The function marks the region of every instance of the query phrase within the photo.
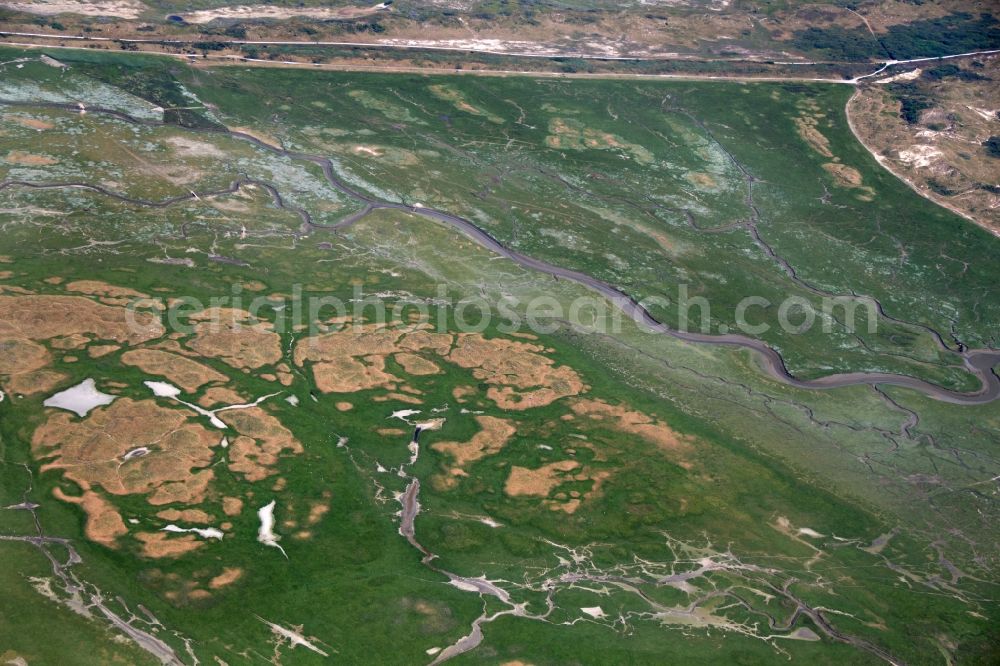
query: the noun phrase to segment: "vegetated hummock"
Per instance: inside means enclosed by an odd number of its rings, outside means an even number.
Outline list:
[[[79,52],[56,69],[31,51],[4,50],[0,62],[0,152],[48,157],[0,163],[0,578],[0,657],[32,663],[73,663],[82,654],[129,663],[234,663],[251,654],[285,665],[305,660],[402,663],[483,659],[505,663],[593,662],[914,663],[976,663],[995,652],[997,516],[991,493],[997,478],[998,402],[962,406],[888,383],[812,391],[770,378],[749,351],[649,334],[627,317],[605,331],[587,328],[595,303],[574,321],[569,308],[594,292],[490,251],[427,210],[459,215],[517,253],[594,276],[637,298],[670,296],[652,315],[679,326],[679,295],[704,297],[711,312],[687,311],[691,329],[718,334],[744,296],[761,295],[776,305],[753,311],[754,323],[777,324],[776,304],[793,295],[819,309],[824,296],[852,294],[861,306],[878,301],[876,330],[850,330],[842,310],[800,336],[774,327],[755,336],[776,348],[797,377],[891,371],[966,392],[979,388],[958,346],[992,346],[997,322],[997,239],[918,195],[889,173],[853,137],[843,111],[851,91],[821,84],[602,81],[360,74],[200,67],[131,55]],[[564,310],[533,330],[505,325],[538,297]],[[484,303],[494,317],[484,322],[454,303]],[[49,401],[71,388],[87,399]],[[374,294],[394,317],[380,321]]]

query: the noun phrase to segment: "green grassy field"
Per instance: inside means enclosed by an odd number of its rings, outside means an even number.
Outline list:
[[[32,434],[55,410],[42,408],[43,393],[0,401],[0,505],[21,503],[30,468],[44,534],[69,538],[83,561],[70,569],[127,621],[170,645],[181,661],[316,663],[420,663],[460,640],[483,613],[483,642],[453,663],[862,663],[986,663],[997,648],[995,484],[1000,417],[996,404],[958,408],[901,388],[805,391],[767,379],[748,352],[691,344],[641,331],[629,322],[612,334],[592,334],[561,319],[534,343],[554,365],[572,368],[588,388],[530,409],[503,409],[478,371],[428,355],[442,371],[418,376],[390,357],[385,368],[414,393],[379,386],[351,393],[324,392],[308,366],[296,367],[292,351],[309,334],[292,328],[295,298],[382,293],[388,302],[421,301],[448,332],[460,328],[438,299],[482,298],[496,309],[505,297],[523,305],[543,295],[566,307],[588,291],[492,255],[443,224],[401,211],[379,210],[336,232],[304,228],[297,207],[318,224],[334,224],[362,206],[328,185],[319,167],[215,130],[236,127],[283,148],[328,156],[339,179],[374,198],[430,206],[470,219],[516,251],[598,276],[638,298],[669,295],[672,304],[653,312],[674,326],[680,287],[711,303],[710,332],[734,323],[736,303],[747,296],[820,302],[823,293],[874,296],[897,321],[880,320],[877,332],[853,334],[834,320],[831,331],[792,335],[779,329],[774,308],[755,311],[773,330],[762,335],[802,378],[860,370],[902,372],[963,390],[977,387],[956,354],[938,350],[927,327],[974,347],[996,342],[997,241],[927,202],[884,173],[852,137],[842,113],[848,90],[831,86],[427,77],[188,67],[171,61],[83,53],[64,71],[33,61],[3,66],[0,149],[3,182],[88,183],[147,202],[139,205],[80,188],[0,190],[0,254],[10,258],[2,299],[65,295],[65,286],[46,279],[97,280],[161,297],[232,297],[241,284],[243,296],[278,295],[287,308],[264,307],[260,318],[278,328],[293,380],[286,388],[264,377],[274,362],[245,373],[216,357],[194,355],[248,400],[280,391],[262,405],[303,444],[301,454],[281,456],[268,479],[251,482],[217,449],[204,509],[231,523],[225,538],[178,557],[145,558],[133,533],[165,526],[144,496],[103,494],[132,522],[115,550],[87,540],[81,507],[54,499],[51,491],[80,492],[58,469],[42,470],[30,447]],[[31,663],[154,662],[101,617],[73,613],[58,583],[52,600],[38,592],[38,580],[55,578],[48,561],[25,542],[0,542],[7,598],[0,600],[0,648]],[[123,348],[96,358],[44,340],[63,389],[89,377],[122,398],[149,399],[148,374],[122,362]],[[501,447],[465,464],[453,484],[439,481],[455,462],[434,444],[467,441],[478,433],[477,415],[508,420],[515,432]],[[637,412],[673,433],[677,445],[657,444],[648,431],[581,417],[579,400],[593,400]],[[398,500],[415,478],[421,480],[416,539],[436,557],[430,568],[399,533]],[[510,475],[552,464],[577,466],[541,494],[511,494]],[[273,500],[286,557],[259,542],[257,509]],[[408,408],[446,421],[421,434],[419,456],[411,464],[410,425],[392,415]],[[492,581],[510,601],[451,585],[441,571]],[[3,510],[0,535],[34,534],[29,512]],[[127,123],[92,107],[154,117],[165,107],[167,125]],[[242,570],[236,583],[194,596],[226,567]],[[329,657],[275,634],[265,621],[298,632]],[[225,519],[216,506],[222,496],[246,498],[243,512]],[[298,538],[309,505],[329,501],[329,511]],[[86,103],[87,114],[39,105],[38,101]],[[481,336],[523,343],[492,321]],[[844,164],[862,178],[851,183],[823,164]],[[240,179],[259,185],[215,195]],[[198,194],[163,208],[148,203]],[[557,508],[572,498],[582,500],[572,513]],[[35,55],[3,50],[2,61]],[[190,334],[172,340],[189,353]],[[282,209],[262,183],[281,193]]]

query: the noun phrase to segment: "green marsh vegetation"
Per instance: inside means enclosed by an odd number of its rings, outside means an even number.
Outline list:
[[[499,409],[471,370],[442,363],[441,374],[405,377],[423,404],[404,403],[380,388],[349,394],[321,393],[306,368],[287,389],[210,357],[197,360],[230,377],[228,386],[251,398],[280,390],[299,398],[297,407],[277,398],[264,404],[303,445],[304,453],[279,460],[280,490],[272,479],[252,484],[218,464],[216,493],[254,492],[225,539],[179,558],[147,559],[128,538],[116,552],[86,541],[80,508],[52,499],[60,474],[40,471],[29,450],[32,431],[46,418],[39,395],[0,402],[2,502],[19,502],[26,462],[35,474],[34,500],[47,533],[71,538],[84,559],[76,573],[106,594],[149,609],[166,627],[156,634],[184,656],[183,636],[191,639],[200,660],[271,657],[275,635],[258,618],[301,629],[346,662],[414,663],[465,636],[479,613],[507,606],[447,584],[397,533],[395,493],[406,485],[392,473],[410,460],[408,427],[393,411],[442,409],[443,427],[421,434],[421,454],[408,473],[422,480],[417,536],[445,570],[496,581],[532,613],[546,610],[545,580],[560,576],[547,622],[506,616],[484,625],[485,642],[454,663],[519,659],[533,663],[707,660],[877,663],[875,654],[831,638],[805,614],[777,632],[816,640],[765,639],[769,615],[780,625],[801,605],[834,609],[821,616],[839,631],[911,663],[934,663],[943,648],[968,661],[990,653],[995,612],[995,509],[990,498],[1000,420],[996,404],[957,408],[903,389],[803,391],[768,380],[747,352],[693,345],[626,327],[613,335],[589,334],[561,322],[538,342],[555,363],[576,369],[593,398],[640,412],[674,430],[686,443],[678,454],[604,423],[574,418],[567,398],[524,411]],[[318,168],[212,130],[242,126],[286,148],[329,156],[340,179],[373,197],[430,206],[464,216],[519,252],[599,276],[637,297],[675,296],[680,285],[711,303],[713,333],[745,295],[819,300],[815,292],[873,295],[892,316],[980,347],[991,343],[996,324],[996,243],[982,232],[925,202],[881,170],[852,138],[842,114],[847,91],[827,86],[555,81],[186,68],[178,64],[88,54],[64,73],[33,63],[9,72],[22,91],[60,90],[72,76],[109,85],[103,104],[195,106],[165,126],[137,126],[99,114],[18,105],[5,108],[2,154],[25,150],[57,160],[48,165],[4,164],[4,179],[99,182],[116,191],[151,200],[224,188],[241,176],[267,181],[321,223],[334,223],[361,207],[326,184]],[[3,189],[1,254],[13,258],[5,283],[45,294],[62,292],[45,278],[93,279],[167,297],[231,295],[233,285],[262,282],[266,293],[353,297],[354,287],[429,300],[443,284],[451,298],[547,295],[565,304],[586,293],[581,287],[524,269],[492,255],[444,225],[399,211],[379,211],[336,233],[301,230],[301,219],[259,188],[157,208],[118,201],[91,191]],[[956,355],[940,351],[923,327],[881,321],[877,334],[856,336],[841,329],[792,337],[776,326],[764,336],[803,378],[856,370],[891,370],[972,389]],[[28,660],[80,662],[79,645],[45,640],[41,625],[137,663],[144,657],[107,630],[34,592],[30,578],[50,576],[47,562],[22,543],[3,543],[0,555],[18,602],[1,601],[3,642]],[[452,463],[433,443],[471,439],[477,413],[513,421],[517,432],[499,451],[470,463],[455,487],[436,487],[431,480]],[[122,397],[148,398],[144,373],[120,363],[120,351],[95,359],[49,347],[67,387],[89,376],[122,383]],[[565,480],[546,498],[505,493],[512,467],[536,469],[563,460],[608,476]],[[281,521],[330,492],[331,509],[307,539],[295,539]],[[287,558],[258,542],[256,509],[274,499]],[[238,582],[204,599],[177,593],[228,566],[244,571]],[[697,569],[704,558],[723,566],[689,581],[694,590],[655,581]],[[125,514],[159,527],[139,497],[115,498]],[[2,511],[3,533],[31,533],[25,513]],[[575,512],[554,511],[546,502],[573,491],[585,497]],[[285,663],[325,661],[313,651],[285,646]],[[862,183],[847,187],[824,164],[856,169]],[[657,607],[611,581],[630,576]],[[747,221],[797,278],[753,239]],[[606,581],[565,582],[582,570]],[[470,385],[475,393],[459,404],[453,390]],[[290,314],[273,308],[261,315],[274,323]],[[679,314],[669,305],[654,313],[669,322]],[[38,131],[10,115],[53,126]],[[282,334],[283,350],[297,342],[291,330]]]

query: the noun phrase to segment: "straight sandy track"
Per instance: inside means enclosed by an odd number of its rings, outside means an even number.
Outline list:
[[[619,73],[555,72],[524,70],[432,68],[423,67],[364,65],[349,63],[311,63],[247,58],[242,56],[213,54],[197,55],[151,51],[138,51],[139,55],[158,56],[182,60],[197,68],[217,66],[234,66],[346,72],[399,73],[441,76],[445,75],[498,77],[521,76],[538,78],[613,80],[617,79],[638,80],[722,81],[745,82],[803,82],[844,84],[850,85],[855,82],[849,79],[785,76],[763,76]],[[7,41],[0,38],[0,45],[22,48],[48,50],[52,49],[94,52],[94,48],[61,44],[42,44],[30,42]],[[12,34],[0,32],[0,37]]]

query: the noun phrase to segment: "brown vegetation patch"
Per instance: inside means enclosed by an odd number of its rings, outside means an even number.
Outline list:
[[[109,548],[117,548],[117,538],[127,534],[128,530],[120,514],[114,506],[100,495],[90,490],[88,486],[80,485],[86,489],[81,497],[69,496],[57,487],[53,491],[53,496],[60,501],[80,505],[87,516],[87,521],[85,527],[85,534],[88,539]]]
[[[71,334],[73,335],[54,338],[49,343],[53,349],[66,350],[78,349],[86,345],[89,341],[88,337],[78,333]]]
[[[639,163],[648,164],[654,162],[654,156],[649,150],[642,146],[626,141],[619,136],[588,127],[574,119],[552,118],[549,123],[549,134],[545,140],[547,146],[560,150],[619,150],[630,153]]]
[[[833,154],[830,149],[830,144],[828,139],[817,129],[818,119],[808,115],[800,115],[794,119],[795,126],[798,134],[814,151],[827,158],[832,158]]]
[[[687,172],[684,177],[692,184],[701,189],[709,189],[713,190],[718,188],[718,184],[714,177],[708,173],[698,172]]]
[[[0,336],[0,375],[7,375],[3,385],[8,392],[28,395],[46,390],[66,377],[59,372],[42,370],[52,359],[47,349],[30,340],[12,335]]]
[[[323,392],[352,392],[377,388],[393,388],[404,380],[385,371],[385,359],[388,355],[425,349],[446,350],[450,347],[451,336],[444,334],[431,334],[412,326],[404,328],[391,328],[376,324],[348,325],[337,331],[303,340],[295,347],[294,362],[300,366],[307,361],[313,362],[312,370],[318,389]]]
[[[92,358],[100,358],[112,353],[120,349],[120,345],[94,345],[87,348],[88,355]]]
[[[395,392],[390,392],[390,393],[372,398],[372,402],[379,402],[398,401],[407,404],[418,405],[423,404],[423,401],[418,398],[406,394]]]
[[[822,165],[825,170],[836,178],[838,184],[844,187],[858,187],[862,185],[863,181],[861,174],[855,169],[847,165],[836,163],[826,163]]]
[[[280,150],[283,148],[281,141],[275,137],[271,135],[261,131],[245,127],[231,127],[230,131],[242,133],[247,135],[263,143]]]
[[[409,331],[400,341],[398,346],[402,349],[411,351],[426,350],[433,351],[440,355],[446,355],[450,350],[453,343],[453,336],[446,333],[432,333],[419,329]]]
[[[678,433],[666,424],[638,411],[631,410],[621,405],[612,405],[601,400],[591,399],[579,399],[571,403],[571,409],[578,415],[587,417],[595,421],[609,423],[614,429],[641,437],[662,449],[672,451],[684,450],[693,442],[692,438]]]
[[[30,154],[22,151],[10,151],[6,156],[5,161],[10,164],[29,166],[44,166],[57,164],[58,160],[47,156]]]
[[[242,577],[244,572],[241,568],[235,567],[225,567],[222,573],[212,578],[209,582],[209,587],[214,590],[220,589],[234,583]]]
[[[428,360],[418,355],[409,353],[397,353],[394,358],[403,368],[407,374],[418,376],[437,374],[441,372],[440,367]]]
[[[164,329],[158,318],[149,313],[129,311],[125,308],[104,305],[80,296],[27,295],[23,296],[0,296],[0,335],[11,334],[30,339],[39,340],[81,333],[90,333],[99,338],[123,343],[136,344],[162,336]]]
[[[51,356],[45,347],[22,337],[5,337],[0,339],[0,374],[7,375],[15,375],[39,369],[49,364],[51,360]]]
[[[277,472],[273,468],[285,452],[296,455],[302,453],[303,447],[276,418],[257,406],[250,408],[226,411],[219,414],[219,418],[242,435],[231,443],[229,469],[242,474],[248,481],[257,482]]]
[[[570,514],[574,513],[584,501],[599,494],[602,484],[611,475],[610,471],[584,468],[579,462],[571,460],[551,462],[536,469],[513,466],[505,485],[504,492],[510,497],[527,496],[547,498],[544,505],[550,509]],[[567,482],[591,482],[591,488],[585,492],[577,491],[557,493],[554,497],[550,497],[553,490],[560,485]]]
[[[6,293],[26,295],[30,295],[36,293],[31,290],[15,285],[0,285],[0,293]]]
[[[278,362],[282,356],[280,336],[274,332],[271,323],[254,321],[246,311],[227,308],[211,308],[195,315],[190,319],[200,322],[195,325],[195,338],[186,343],[189,348],[204,356],[217,358],[236,368],[257,368]]]
[[[353,325],[349,323],[339,330],[323,335],[313,337],[302,341],[296,346],[294,358],[295,362],[300,365],[305,361],[324,361],[343,356],[353,357],[384,356],[401,350],[397,344],[405,331],[397,328],[392,328],[379,324],[365,324]]]
[[[283,386],[291,386],[295,379],[290,373],[284,372],[280,372],[276,374],[270,372],[266,372],[259,377],[265,381],[274,382],[278,382]]]
[[[502,124],[506,121],[503,118],[474,106],[465,99],[461,92],[442,84],[430,85],[429,89],[434,96],[451,103],[459,110],[474,115],[484,117],[491,122],[497,124]]]
[[[390,394],[372,398],[378,401],[395,400],[420,405],[420,400],[406,394],[420,392],[402,385],[403,379],[385,371],[385,357],[393,353],[410,375],[439,370],[438,365],[413,352],[431,349],[449,361],[465,368],[471,368],[476,378],[491,385],[486,394],[504,409],[527,409],[548,404],[562,397],[576,395],[587,390],[579,375],[569,366],[558,366],[544,354],[548,351],[541,345],[507,339],[487,339],[477,334],[460,334],[454,349],[452,335],[430,333],[418,327],[394,328],[372,324],[356,325],[348,325],[337,331],[303,340],[295,348],[295,361],[299,366],[310,360],[317,387],[324,392],[350,392],[379,388],[390,390]]]
[[[190,509],[180,510],[171,508],[161,511],[155,515],[159,518],[172,522],[181,522],[195,524],[211,524],[215,519],[205,511],[198,509]]]
[[[47,130],[52,129],[56,126],[50,122],[15,114],[4,114],[3,119],[9,122],[13,122],[28,128],[38,130]]]
[[[381,436],[394,437],[407,435],[409,433],[407,431],[400,428],[377,428],[375,432]]]
[[[42,369],[11,376],[5,384],[7,390],[14,393],[26,395],[31,395],[39,393],[48,393],[69,377],[65,374],[51,369]]]
[[[313,373],[317,388],[322,392],[348,393],[392,385],[403,381],[402,379],[385,371],[385,356],[373,355],[361,358],[344,357],[332,359],[328,361],[314,364]]]
[[[177,536],[170,536],[164,532],[140,532],[135,535],[137,539],[143,543],[142,553],[145,557],[154,558],[177,557],[202,547],[204,542],[189,534]]]
[[[547,405],[563,397],[577,395],[587,389],[577,373],[568,366],[555,366],[554,361],[542,354],[546,349],[539,345],[499,338],[487,339],[475,334],[459,334],[455,347],[447,358],[461,367],[473,369],[473,375],[478,379],[492,385],[486,395],[502,408],[520,410]]]
[[[858,195],[862,200],[869,201],[873,200],[875,194],[874,190],[870,187],[863,185],[863,178],[860,172],[852,167],[839,163],[830,162],[822,165],[825,171],[834,177],[838,186],[848,188],[861,190],[862,194]]]
[[[163,483],[149,499],[149,503],[153,505],[161,505],[175,503],[200,503],[205,496],[209,484],[215,476],[211,470],[203,470],[182,481],[174,481]]]
[[[571,472],[577,470],[582,466],[578,461],[564,460],[547,464],[535,469],[513,466],[505,484],[504,492],[511,497],[526,496],[547,497],[554,488],[562,483],[573,479]]]
[[[212,408],[220,405],[225,406],[239,404],[247,404],[247,399],[243,396],[230,388],[219,386],[215,386],[207,389],[204,394],[198,401],[199,405],[206,408]]]
[[[284,363],[277,365],[277,380],[281,385],[286,387],[291,386],[294,382],[294,377],[289,367]]]
[[[158,349],[185,356],[195,358],[200,358],[198,354],[182,346],[175,338],[184,336],[176,332],[170,334],[167,339],[161,340],[148,345],[147,348],[151,348]]]
[[[322,519],[330,510],[330,506],[328,502],[317,501],[311,504],[308,516],[306,520],[307,525],[313,526],[319,523]]]
[[[32,439],[32,450],[36,458],[46,461],[41,470],[61,469],[65,479],[73,481],[85,489],[98,485],[112,495],[145,494],[150,504],[156,506],[173,503],[198,504],[204,500],[207,486],[215,475],[208,467],[212,461],[212,448],[217,442],[217,435],[188,420],[190,412],[161,407],[152,400],[136,401],[122,397],[106,408],[95,409],[83,421],[65,412],[53,413],[35,432]],[[128,453],[141,447],[148,450],[145,455],[125,457]]]
[[[122,355],[121,360],[124,364],[137,367],[144,372],[165,377],[173,383],[188,392],[193,392],[206,383],[215,382],[224,382],[228,380],[226,376],[206,366],[189,359],[166,352],[152,349],[138,349],[128,351]]]
[[[44,369],[52,360],[48,351],[34,340],[50,339],[53,348],[62,350],[77,349],[89,342],[88,333],[124,341],[139,342],[147,335],[157,335],[159,323],[137,312],[136,320],[148,326],[147,331],[130,331],[127,316],[117,309],[104,306],[80,297],[31,296],[27,297],[0,297],[0,375],[6,375],[4,385],[7,390],[27,395],[49,390],[65,378],[62,373]],[[80,307],[80,311],[68,312],[66,308]],[[65,361],[72,362],[75,357],[65,357]]]
[[[222,501],[223,511],[226,515],[231,517],[239,515],[242,511],[244,504],[243,500],[237,497],[224,497]]]
[[[452,389],[452,394],[456,401],[460,403],[466,403],[468,398],[477,394],[475,387],[469,386],[458,386]]]
[[[467,442],[445,441],[435,443],[430,446],[433,450],[453,456],[456,466],[463,468],[468,464],[484,457],[497,454],[516,433],[512,420],[478,414],[475,418],[481,429]]]
[[[113,285],[97,280],[77,280],[65,285],[65,290],[89,295],[104,296],[122,298],[150,298],[147,294],[128,288]]]

